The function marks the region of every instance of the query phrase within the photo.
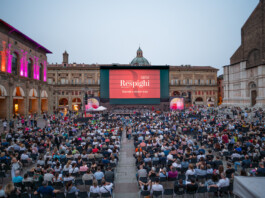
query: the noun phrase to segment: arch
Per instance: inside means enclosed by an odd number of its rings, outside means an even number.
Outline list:
[[[33,88],[34,89],[30,89],[29,93],[29,97],[38,97],[37,90]]]
[[[214,98],[210,97],[207,99],[207,102],[214,102],[215,101]]]
[[[199,97],[195,99],[195,102],[203,102],[203,98],[201,97]]]
[[[18,59],[19,61],[19,56],[17,52],[13,52],[12,57],[12,74],[17,75],[18,75],[19,62]]]
[[[80,98],[74,98],[72,101],[72,110],[77,111],[78,111],[82,108],[81,107],[82,102]]]
[[[16,87],[13,92],[13,97],[25,97],[25,93],[21,87]]]
[[[41,98],[48,98],[48,94],[47,94],[46,90],[43,90],[41,93]]]
[[[4,97],[7,96],[7,92],[4,86],[2,85],[0,85],[0,96]]]
[[[59,101],[59,106],[67,106],[68,104],[68,100],[65,98],[61,98]]]
[[[258,49],[254,49],[250,51],[248,55],[247,64],[247,68],[250,67],[256,66],[256,65],[260,64],[261,60],[260,54],[260,50]]]
[[[81,104],[81,99],[79,98],[75,98],[72,100],[72,104],[73,103]]]
[[[180,96],[181,95],[179,91],[173,91],[173,96]]]
[[[187,93],[186,92],[182,92],[181,96],[182,95],[184,97],[188,96],[187,95]]]
[[[257,87],[255,82],[251,81],[248,85],[250,89],[256,89],[256,87]]]
[[[30,57],[28,60],[28,67],[27,65],[28,69],[28,78],[33,78],[33,61]]]
[[[25,98],[25,93],[23,89],[20,87],[15,87],[14,91],[13,92],[13,112],[16,116],[17,114],[21,115],[25,115],[26,111],[25,105],[25,101],[24,96]]]

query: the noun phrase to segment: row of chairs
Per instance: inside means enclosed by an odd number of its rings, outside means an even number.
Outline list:
[[[187,195],[191,195],[206,194],[206,192],[209,196],[209,193],[218,193],[216,194],[226,193],[230,198],[231,187],[229,186],[220,188],[220,189],[217,187],[210,187],[208,191],[208,189],[207,186],[201,186],[194,190],[189,190],[185,187],[176,189],[165,189],[164,192],[160,191],[153,191],[153,197],[160,197],[164,195],[165,196],[174,196],[174,194],[177,195],[182,196],[186,194]],[[141,197],[150,196],[150,191],[141,191],[140,196]]]
[[[85,191],[81,192],[75,193],[67,193],[61,192],[55,193],[54,197],[53,195],[42,194],[44,195],[37,194],[33,194],[23,193],[19,195],[17,194],[12,194],[8,197],[11,198],[89,198],[87,197],[100,198],[100,197],[109,198],[113,196],[109,193],[100,193],[102,194],[94,193],[89,193]]]

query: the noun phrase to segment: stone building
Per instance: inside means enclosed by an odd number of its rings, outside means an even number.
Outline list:
[[[68,59],[69,55],[65,51],[63,54],[63,60],[62,64],[52,64],[48,65],[48,77],[47,79],[49,84],[53,85],[53,98],[54,96],[53,110],[78,110],[83,109],[84,99],[85,92],[88,96],[99,97],[100,95],[100,66],[113,66],[113,64],[106,65],[96,64],[91,65],[87,64],[69,64]],[[217,95],[218,91],[217,82],[217,73],[218,69],[208,66],[169,66],[169,89],[170,91],[169,96],[175,96],[184,97],[186,105],[189,106],[193,104],[213,106],[217,105],[218,98]],[[132,60],[130,64],[121,64],[125,66],[145,66],[150,65],[147,59],[143,57],[143,51],[139,48],[136,53],[136,57]]]
[[[51,93],[52,87],[47,85],[47,58],[46,54],[51,52],[47,49],[24,34],[4,21],[0,19],[0,119],[11,119],[16,114],[24,116],[31,114],[40,114],[43,112],[51,112]]]
[[[252,106],[259,107],[265,107],[265,39],[265,0],[260,0],[257,6],[252,13],[243,26],[241,30],[241,44],[235,52],[230,59],[230,65],[224,66],[224,97],[223,104],[226,105]]]
[[[185,65],[183,66],[170,66],[169,76],[170,92],[170,96],[180,96],[185,98],[185,106],[195,105],[199,105],[216,106],[217,104],[217,95],[218,91],[217,82],[217,71],[219,70],[210,66],[195,66]]]
[[[53,110],[60,110],[58,111],[67,110],[72,110],[70,111],[79,110],[83,110],[85,92],[88,96],[99,97],[100,70],[98,65],[78,64],[75,63],[69,64],[68,60],[69,54],[65,51],[63,54],[63,60],[62,64],[52,64],[48,65],[48,76],[47,78],[48,84],[53,85],[53,91],[52,95],[54,99],[53,105]]]

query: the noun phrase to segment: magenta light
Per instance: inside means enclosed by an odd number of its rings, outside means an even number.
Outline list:
[[[39,68],[38,64],[38,60],[39,58],[35,56],[34,57],[35,61],[34,62],[34,79],[37,79],[38,81],[39,77],[39,69],[37,68]]]
[[[9,44],[7,50],[6,51],[8,59],[7,66],[7,71],[8,73],[12,73],[12,56],[10,48],[11,50],[11,44]]]
[[[24,57],[24,76],[27,77],[28,77],[28,65],[27,56],[27,52],[25,51],[23,55]]]
[[[23,50],[21,50],[22,58],[21,56],[20,63],[20,76],[24,76],[24,61]]]
[[[44,65],[43,72],[43,81],[46,82],[47,78],[47,63],[44,59],[43,64]]]

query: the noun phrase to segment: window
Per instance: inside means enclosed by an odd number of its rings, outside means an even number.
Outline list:
[[[204,84],[204,80],[201,80],[201,84],[203,85]]]
[[[191,86],[193,84],[193,80],[191,78],[190,82]]]
[[[183,85],[185,85],[185,78],[183,81]]]
[[[199,78],[198,80],[198,84],[199,86],[201,82]]]
[[[28,59],[28,78],[32,78],[33,77],[32,73],[33,75],[32,69],[33,71],[33,63],[32,59]],[[51,84],[50,82],[49,84]]]
[[[195,79],[195,85],[199,84],[198,83],[198,80]]]
[[[65,78],[61,78],[61,84],[65,84]]]
[[[215,85],[215,80],[212,80],[213,85]]]
[[[100,83],[100,79],[98,79],[98,86]]]
[[[212,81],[210,78],[209,83],[211,86]]]
[[[42,81],[43,81],[43,66],[44,65],[40,64],[39,69],[39,80]]]
[[[64,91],[62,91],[62,95],[64,95]]]
[[[175,79],[175,83],[177,86],[178,82],[178,79]]]
[[[189,79],[187,79],[187,85],[189,85]]]
[[[206,80],[206,84],[207,86],[209,82],[207,81],[209,80]]]
[[[12,74],[17,75],[18,73],[18,57],[17,53],[13,53],[12,56]]]
[[[77,78],[74,79],[74,84],[79,84],[79,79]]]
[[[48,78],[48,84],[52,84],[53,80],[52,78]]]
[[[174,80],[172,78],[171,83],[172,86],[174,84]]]
[[[88,84],[92,84],[92,79],[90,78],[88,78]]]

